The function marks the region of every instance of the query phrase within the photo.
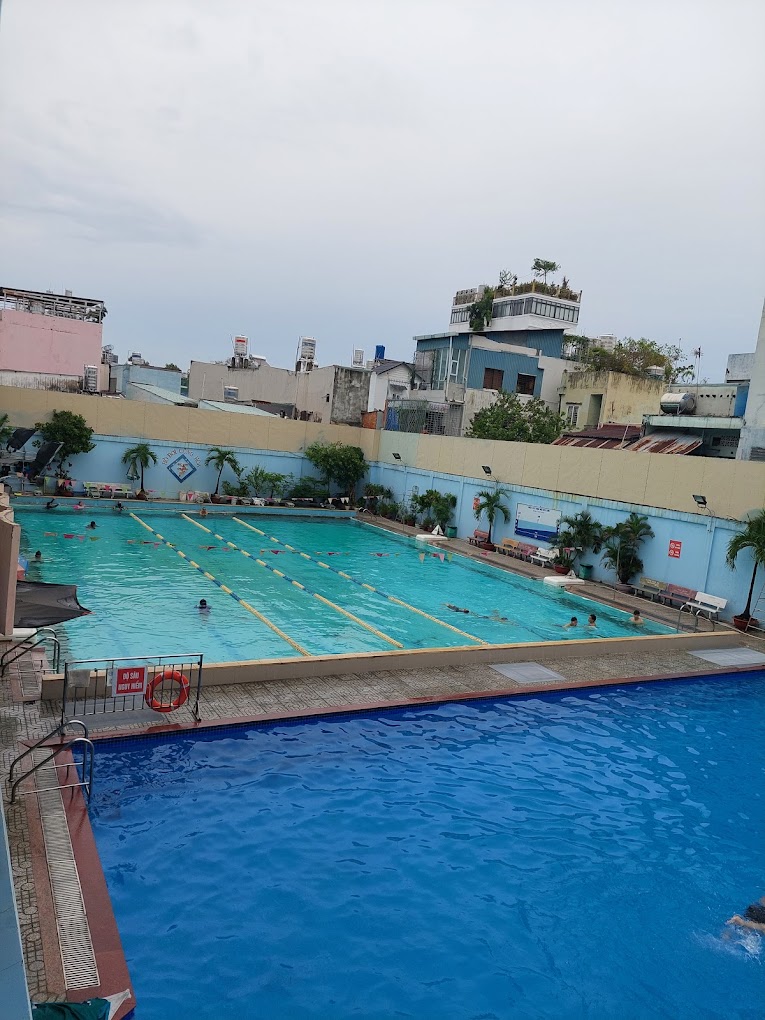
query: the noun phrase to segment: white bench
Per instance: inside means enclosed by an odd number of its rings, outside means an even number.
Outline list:
[[[556,554],[554,550],[539,548],[536,552],[529,556],[529,561],[533,564],[537,564],[541,566],[545,566],[551,563]]]
[[[720,598],[700,591],[697,591],[695,599],[686,602],[681,608],[681,611],[687,611],[692,613],[697,616],[705,616],[711,620],[719,618],[719,613],[725,609],[727,605],[727,599]]]

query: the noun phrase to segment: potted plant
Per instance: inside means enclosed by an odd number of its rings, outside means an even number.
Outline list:
[[[655,537],[647,517],[633,512],[623,521],[613,526],[603,529],[603,561],[606,566],[614,570],[617,575],[616,589],[627,592],[631,591],[630,580],[643,569],[643,562],[638,553],[639,548],[646,539]]]
[[[735,569],[736,560],[739,553],[746,549],[751,550],[754,564],[746,605],[743,612],[733,617],[734,626],[740,630],[745,631],[754,626],[759,626],[759,621],[754,618],[751,613],[753,594],[758,567],[765,564],[765,509],[756,512],[746,524],[745,529],[734,536],[729,542],[726,557],[726,563],[731,569]]]
[[[559,574],[565,575],[573,570],[575,562],[575,549],[559,547],[556,551],[552,561],[554,571]]]
[[[431,532],[435,526],[435,521],[429,516],[425,516],[421,522],[421,528],[426,532]]]
[[[600,554],[603,542],[603,527],[588,511],[584,510],[574,515],[561,517],[561,524],[565,529],[566,544],[574,549],[574,561],[579,553],[583,556],[588,549],[592,549],[593,553]],[[592,577],[593,564],[580,563],[579,576],[586,580]]]
[[[144,500],[148,499],[144,485],[144,471],[157,462],[157,456],[147,443],[140,443],[125,451],[122,457],[122,463],[128,465],[128,479],[132,478],[137,479],[140,475],[140,488],[135,498]]]
[[[484,514],[488,523],[488,536],[486,541],[481,547],[489,551],[494,551],[495,547],[492,542],[492,531],[494,523],[498,515],[502,516],[505,522],[509,519],[508,509],[502,499],[509,494],[507,490],[498,486],[493,490],[482,490],[477,495],[477,502],[474,509],[474,517],[479,521]]]

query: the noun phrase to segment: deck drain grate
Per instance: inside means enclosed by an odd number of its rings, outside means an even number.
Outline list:
[[[545,683],[564,680],[564,676],[536,662],[521,662],[490,665],[493,670],[508,678],[524,684]]]
[[[40,791],[38,796],[43,835],[56,917],[57,930],[66,987],[71,990],[98,986],[100,981],[75,859],[60,790]],[[43,784],[50,781],[50,773],[39,774]]]
[[[744,647],[730,648],[709,649],[703,652],[697,651],[689,653],[703,660],[722,666],[765,665],[765,655],[753,649]]]

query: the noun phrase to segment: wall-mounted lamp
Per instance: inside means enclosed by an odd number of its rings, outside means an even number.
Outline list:
[[[693,498],[698,507],[705,509],[710,516],[713,516],[711,511],[708,505],[706,496],[701,495],[693,494]]]
[[[492,468],[490,466],[486,465],[482,465],[482,470],[483,470],[485,474],[490,476],[492,472]]]
[[[401,455],[398,453],[393,452],[395,453],[392,453],[392,457],[397,461],[401,461]]]

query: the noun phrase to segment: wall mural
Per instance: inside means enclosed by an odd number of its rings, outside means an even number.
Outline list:
[[[180,483],[185,483],[196,471],[202,467],[202,459],[196,452],[177,448],[170,451],[161,459],[161,463],[173,476]]]

